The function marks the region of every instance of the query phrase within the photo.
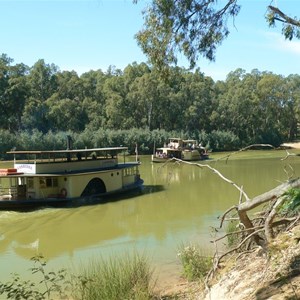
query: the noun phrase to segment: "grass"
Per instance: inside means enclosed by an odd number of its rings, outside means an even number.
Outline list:
[[[125,255],[121,257],[115,257],[105,260],[103,258],[91,260],[87,266],[81,266],[79,275],[75,275],[64,269],[56,271],[48,271],[47,263],[41,255],[32,258],[34,266],[31,270],[32,275],[39,277],[34,280],[22,280],[18,274],[12,274],[12,279],[5,283],[0,282],[0,299],[31,299],[39,300],[48,299],[54,299],[107,300],[140,300],[153,299],[151,286],[153,273],[150,267],[148,260],[145,256],[134,253],[131,255]]]
[[[135,253],[131,255],[126,254],[121,257],[112,257],[106,260],[102,258],[98,259],[92,259],[86,266],[82,266],[80,271],[81,275],[77,277],[75,281],[76,288],[75,299],[101,299],[106,300],[129,299],[138,300],[151,299],[152,295],[151,279],[153,273],[150,267],[150,264],[145,256]]]

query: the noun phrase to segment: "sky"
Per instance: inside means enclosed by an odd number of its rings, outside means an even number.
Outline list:
[[[0,38],[0,54],[3,53],[14,60],[13,64],[23,63],[31,68],[40,58],[48,64],[55,64],[62,71],[75,71],[80,75],[91,70],[101,70],[105,72],[110,65],[122,70],[129,64],[147,62],[147,57],[143,54],[134,37],[143,25],[143,18],[142,11],[150,0],[139,0],[137,5],[130,0],[0,0],[0,9],[1,13],[0,24],[1,31]],[[299,0],[239,0],[242,7],[241,11],[234,21],[230,21],[230,35],[217,49],[215,62],[210,62],[201,57],[196,64],[204,74],[211,77],[215,80],[225,80],[229,72],[241,68],[250,73],[254,69],[271,72],[285,76],[300,73],[300,40],[286,41],[281,34],[281,27],[269,28],[265,20],[266,9],[269,4],[276,5],[287,14],[300,17]],[[184,58],[179,53],[179,67],[189,67]]]

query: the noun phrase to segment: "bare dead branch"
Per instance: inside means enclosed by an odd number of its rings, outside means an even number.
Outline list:
[[[295,172],[292,166],[290,164],[288,165],[290,169],[292,172],[293,173],[289,175],[288,172],[287,168],[286,167],[285,165],[284,167],[284,171],[287,176],[288,180],[292,179],[295,174]]]
[[[264,225],[265,230],[265,234],[267,242],[271,242],[271,241],[274,237],[274,235],[272,227],[272,223],[274,219],[277,214],[278,208],[286,199],[285,197],[281,197],[279,198],[278,198],[271,211],[267,217],[265,221],[265,227]]]
[[[237,209],[237,206],[235,205],[226,210],[224,214],[222,215],[220,225],[220,227],[221,229],[225,218],[228,213],[234,209]]]
[[[299,217],[283,218],[273,222],[272,225],[272,227],[280,226],[281,225],[285,225],[292,222],[294,223],[295,220],[296,222],[298,218],[299,221],[300,215]],[[290,228],[290,225],[289,226]]]
[[[228,160],[230,156],[234,155],[241,152],[246,151],[252,148],[262,147],[266,147],[274,149],[276,148],[272,145],[268,144],[253,144],[251,145],[250,145],[239,150],[231,153],[225,156],[218,159],[216,160],[221,160],[226,159],[226,161]]]
[[[238,246],[226,252],[220,256],[218,258],[214,264],[214,265],[210,271],[208,273],[206,277],[206,283],[208,283],[210,279],[213,275],[217,269],[219,265],[221,260],[226,256],[234,252],[235,252],[241,248],[246,242],[247,241],[255,235],[256,235],[260,232],[264,230],[263,228],[262,228],[255,231],[249,235],[242,241],[240,243]]]
[[[231,232],[224,235],[213,241],[209,241],[212,243],[212,242],[216,242],[221,240],[227,237],[228,236],[235,234],[239,234],[247,232],[253,230],[260,229],[264,227],[263,225],[259,226],[256,226],[252,228],[244,229]]]
[[[174,161],[190,165],[192,165],[196,166],[200,168],[207,168],[217,175],[226,182],[232,185],[238,190],[239,190],[241,194],[245,197],[246,201],[247,201],[250,199],[247,194],[243,191],[243,189],[239,187],[236,183],[229,179],[224,176],[221,172],[207,164],[202,164],[193,162],[185,161],[182,160],[177,158],[172,158],[172,159],[167,161],[166,163],[171,162],[169,161]]]
[[[262,248],[258,246],[256,247],[254,247],[250,250],[245,251],[238,254],[238,255],[235,259],[236,261],[242,256],[246,254],[252,253],[258,248]]]
[[[296,218],[295,219],[293,222],[293,223],[290,224],[287,228],[287,230],[291,230],[289,229],[292,228],[300,219],[300,215]]]
[[[218,263],[220,262],[222,258],[223,258],[229,254],[238,250],[245,244],[245,242],[249,240],[252,236],[256,235],[260,232],[264,230],[262,227],[261,229],[259,229],[250,234],[243,239],[235,248],[231,249],[219,257]]]
[[[299,156],[300,154],[292,153],[291,153],[286,149],[285,148],[286,154],[286,156],[280,160],[282,160],[282,161],[287,159],[292,156]]]
[[[239,205],[238,208],[239,211],[247,211],[252,209],[258,206],[271,200],[277,199],[279,197],[289,189],[291,188],[295,188],[300,186],[300,178],[296,178],[298,179],[293,179],[286,182],[280,185],[269,191],[254,198],[251,201],[245,202]]]

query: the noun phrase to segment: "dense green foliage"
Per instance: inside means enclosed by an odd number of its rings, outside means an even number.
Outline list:
[[[300,208],[300,188],[292,188],[285,192],[283,196],[285,201],[283,203],[279,208],[279,213],[282,215],[293,216],[299,214]]]
[[[198,70],[192,72],[182,68],[170,68],[168,80],[162,80],[160,76],[145,63],[128,65],[123,71],[111,67],[105,72],[99,71],[90,71],[79,76],[73,71],[60,71],[57,66],[47,64],[41,59],[31,67],[20,64],[13,64],[13,60],[2,54],[0,60],[0,149],[3,153],[15,147],[19,149],[52,149],[65,148],[65,134],[72,135],[76,147],[127,145],[132,152],[137,142],[140,153],[152,153],[154,143],[160,146],[171,136],[194,138],[214,150],[229,150],[255,143],[270,143],[276,146],[285,141],[294,139],[297,134],[297,125],[299,121],[300,97],[300,76],[292,75],[285,77],[268,72],[253,71],[248,73],[241,69],[229,73],[225,81],[215,81],[211,78],[206,76]]]

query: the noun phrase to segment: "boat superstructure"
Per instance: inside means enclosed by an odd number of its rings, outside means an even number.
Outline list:
[[[167,160],[167,159],[176,158],[181,159],[182,157],[182,150],[183,140],[180,138],[169,138],[168,143],[163,146],[163,147],[155,149],[155,152],[151,157],[152,162],[163,162]]]
[[[199,145],[196,140],[190,139],[185,140],[180,138],[170,138],[167,144],[160,148],[156,148],[154,153],[151,158],[152,162],[164,162],[169,159],[174,158],[181,159],[187,161],[193,161],[206,159],[208,158],[208,154],[204,146]]]
[[[139,173],[139,162],[133,161],[128,163],[125,159],[125,153],[128,147],[110,147],[106,148],[80,149],[74,149],[46,151],[11,151],[6,153],[14,155],[14,168],[0,169],[0,209],[28,206],[66,204],[77,200],[78,202],[123,192],[140,187],[143,183]],[[122,161],[119,162],[118,156],[123,153]]]
[[[208,158],[208,154],[205,148],[197,143],[197,141],[192,139],[187,139],[189,140],[183,140],[182,151],[182,159],[186,161],[194,161],[206,159]]]

